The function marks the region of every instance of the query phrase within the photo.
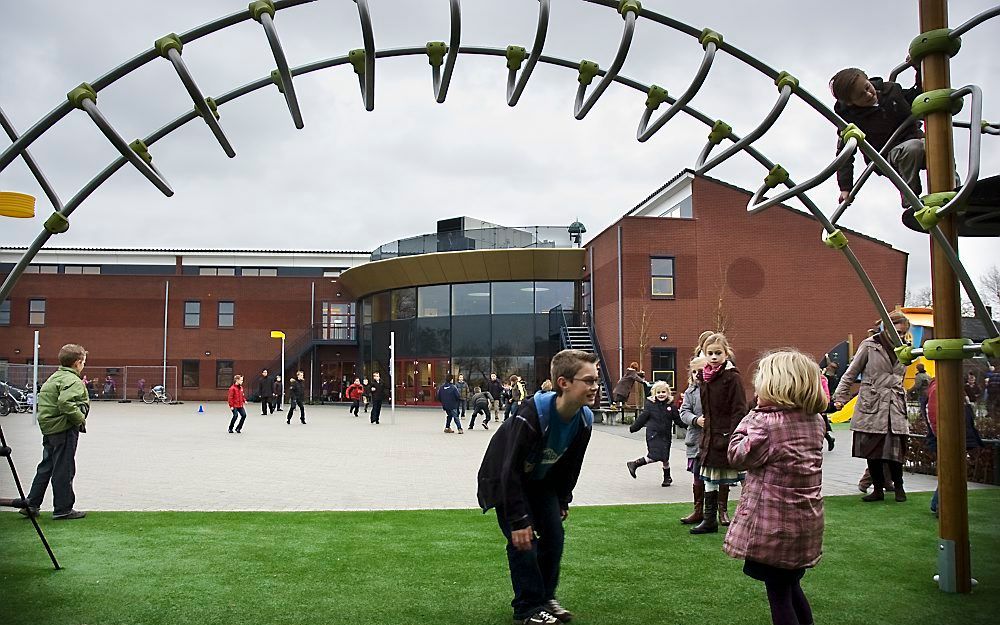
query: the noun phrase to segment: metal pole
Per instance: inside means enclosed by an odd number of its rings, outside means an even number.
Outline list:
[[[282,379],[281,382],[280,404],[285,405],[285,389],[286,383],[285,376],[286,378],[285,351],[285,336],[283,335],[281,339],[281,371],[280,375]]]
[[[395,414],[396,394],[395,385],[393,378],[395,359],[395,332],[390,330],[389,357],[389,369],[388,380],[390,384],[391,402],[391,423],[395,426]]]
[[[38,397],[37,393],[38,387],[39,350],[39,330],[34,330],[34,347],[33,352],[34,356],[33,365],[33,382],[31,392],[34,399],[32,402],[32,416],[37,418],[37,403]]]
[[[618,311],[618,360],[619,380],[624,375],[623,362],[624,358],[623,349],[623,308],[622,291],[623,287],[622,283],[623,279],[622,272],[622,226],[619,225],[617,231],[617,263]]]
[[[163,385],[165,391],[167,387],[166,380],[167,354],[168,319],[169,286],[169,280],[165,282],[164,320],[163,324],[163,350],[162,373]]]
[[[316,339],[315,322],[315,282],[311,282],[311,289],[310,320],[310,325],[313,341]],[[313,402],[313,397],[314,378],[315,366],[316,346],[314,342],[311,349],[310,370],[309,402]]]
[[[970,550],[968,528],[964,409],[962,401],[962,360],[942,360],[937,362],[938,442],[938,464],[940,499],[940,513],[938,559],[939,587],[946,592],[971,593]],[[940,246],[932,238],[930,242],[935,339],[961,337],[961,318],[958,282]],[[928,189],[932,193],[954,190],[952,115],[948,110],[929,114],[925,119]],[[922,84],[925,91],[950,88],[950,62],[947,52],[935,52],[922,59]],[[919,0],[920,32],[948,28],[947,0]],[[958,244],[955,217],[949,213],[940,223],[941,232],[957,252]]]

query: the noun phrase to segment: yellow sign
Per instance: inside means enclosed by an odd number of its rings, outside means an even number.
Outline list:
[[[32,218],[35,214],[35,198],[29,195],[15,192],[0,192],[0,216],[5,216],[17,218]]]
[[[284,339],[285,337],[285,333],[280,331],[271,331],[270,336],[272,338],[280,339]]]

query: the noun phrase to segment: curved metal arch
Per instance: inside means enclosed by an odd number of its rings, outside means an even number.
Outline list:
[[[260,14],[260,22],[266,36],[273,55],[281,82],[281,89],[288,109],[296,129],[304,129],[304,124],[295,90],[291,72],[272,18],[269,13],[265,12]]]
[[[627,11],[624,16],[624,25],[622,37],[615,57],[611,65],[588,98],[587,93],[589,85],[581,82],[578,87],[574,107],[574,118],[582,121],[610,85],[621,70],[630,48],[636,25],[636,17],[633,12]]]
[[[443,74],[440,67],[432,64],[432,82],[436,103],[444,103],[445,101],[460,48],[461,36],[461,7],[460,0],[449,0],[450,6],[450,40],[444,66]]]
[[[353,0],[357,5],[361,23],[364,46],[365,68],[364,74],[358,76],[362,100],[367,111],[372,112],[375,107],[375,64],[376,52],[372,22],[367,0]]]
[[[706,163],[705,161],[716,144],[709,142],[706,146],[695,165],[696,173],[704,174],[719,165],[746,146],[757,140],[771,128],[785,108],[793,90],[790,85],[783,85],[780,91],[778,99],[772,109],[757,127],[740,140],[727,148],[721,153]]]
[[[507,86],[507,104],[512,107],[516,105],[538,61],[543,49],[547,33],[550,8],[550,0],[539,0],[539,10],[535,36],[529,56],[523,69],[518,77],[518,70],[509,68]]]
[[[704,84],[713,63],[717,47],[715,42],[710,41],[705,46],[705,51],[702,61],[696,74],[688,88],[673,105],[663,112],[652,125],[648,126],[649,121],[655,109],[647,107],[640,120],[636,134],[636,138],[640,143],[648,140],[679,112],[682,107],[691,101]]]
[[[211,110],[205,97],[195,81],[182,57],[181,52],[174,48],[169,48],[166,58],[170,61],[182,83],[192,100],[194,105],[229,158],[234,158],[236,153],[217,120],[215,112]]]

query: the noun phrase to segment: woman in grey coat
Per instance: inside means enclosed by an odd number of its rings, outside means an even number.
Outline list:
[[[851,397],[851,382],[861,373],[862,378],[857,402],[851,422],[853,437],[852,456],[866,459],[873,484],[873,492],[861,499],[866,502],[884,500],[885,478],[883,468],[883,460],[889,466],[897,503],[907,501],[903,487],[902,466],[909,432],[904,391],[902,382],[906,367],[897,358],[887,332],[884,330],[861,342],[850,366],[838,385],[833,397],[835,407],[839,410]],[[909,322],[903,313],[894,310],[889,316],[899,336],[905,336],[909,329]]]
[[[688,386],[682,395],[682,402],[680,408],[680,418],[686,427],[685,441],[687,462],[687,470],[693,474],[693,489],[694,511],[689,515],[681,519],[682,524],[697,524],[703,520],[703,511],[705,487],[700,477],[700,466],[698,466],[698,459],[703,430],[697,423],[698,418],[702,415],[702,409],[697,374],[707,363],[707,359],[701,356],[697,356],[690,361]]]

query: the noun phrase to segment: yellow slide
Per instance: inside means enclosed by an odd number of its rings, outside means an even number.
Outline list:
[[[857,401],[857,397],[854,397],[846,404],[844,406],[841,410],[829,415],[831,423],[840,423],[849,421],[853,416],[854,409]]]

